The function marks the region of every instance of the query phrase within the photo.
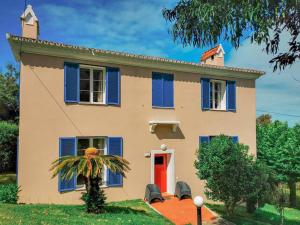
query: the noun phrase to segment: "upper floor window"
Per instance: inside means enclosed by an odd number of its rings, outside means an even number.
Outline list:
[[[120,105],[120,84],[121,80],[119,68],[94,66],[82,65],[75,63],[70,63],[66,62],[64,65],[64,99],[66,103],[88,103],[95,104],[93,103],[112,105]]]
[[[226,110],[226,83],[225,81],[213,80],[210,83],[210,108],[216,110]]]
[[[84,66],[80,66],[80,102],[99,103],[105,103],[105,68],[93,67]]]
[[[236,81],[226,80],[228,81],[218,80],[211,80],[207,78],[202,78],[201,81],[201,104],[202,110],[219,110],[236,111]]]
[[[173,82],[174,78],[173,74],[169,74],[153,72],[152,75],[152,106],[154,107],[167,108],[173,108],[174,106],[174,86]]]

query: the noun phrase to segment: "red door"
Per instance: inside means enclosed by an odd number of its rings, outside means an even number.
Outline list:
[[[156,153],[154,162],[155,178],[155,183],[160,189],[160,190],[162,193],[167,191],[167,154],[157,154]]]

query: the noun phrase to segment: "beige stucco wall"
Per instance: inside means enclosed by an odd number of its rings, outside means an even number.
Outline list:
[[[212,58],[210,57],[203,62],[206,64],[220,66],[224,66],[224,58],[223,56],[221,57],[220,58],[217,54],[212,61]]]
[[[124,141],[124,156],[130,163],[131,170],[124,181],[124,188],[107,188],[106,191],[109,201],[139,198],[143,198],[146,184],[150,183],[150,158],[145,158],[144,153],[159,149],[161,144],[166,144],[168,148],[175,150],[175,172],[176,180],[186,181],[191,187],[194,194],[203,194],[203,183],[196,177],[194,168],[195,152],[198,146],[198,136],[203,135],[216,135],[222,133],[229,135],[238,135],[240,142],[249,145],[252,153],[256,153],[255,128],[255,81],[237,79],[237,112],[201,111],[200,74],[174,72],[174,109],[152,109],[152,69],[114,65],[108,65],[119,67],[121,72],[121,107],[111,106],[87,105],[72,104],[67,106],[64,102],[64,77],[63,64],[66,59],[24,54],[22,58],[21,69],[20,122],[19,171],[18,182],[21,187],[20,202],[33,203],[54,203],[75,204],[80,203],[80,191],[68,192],[61,195],[58,191],[58,178],[51,179],[51,174],[49,170],[51,162],[57,158],[59,153],[59,137],[86,136],[122,136]],[[148,120],[180,120],[180,130],[176,133],[172,133],[169,127],[158,127],[155,133],[149,133]],[[100,63],[79,62],[96,65],[104,65]]]
[[[35,20],[33,23],[34,24],[28,24],[23,20],[21,21],[22,27],[22,36],[24,37],[36,39],[38,38],[38,24]]]

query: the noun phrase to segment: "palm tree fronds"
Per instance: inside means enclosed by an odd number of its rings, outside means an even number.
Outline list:
[[[109,170],[115,173],[120,173],[123,177],[127,177],[125,173],[130,170],[129,166],[129,162],[125,159],[119,156],[111,155],[103,155],[95,155],[73,156],[67,156],[61,157],[53,162],[51,165],[50,171],[53,171],[52,178],[60,174],[61,178],[68,180],[72,178],[76,173],[76,176],[81,175],[94,178],[101,175],[102,170],[105,165]]]

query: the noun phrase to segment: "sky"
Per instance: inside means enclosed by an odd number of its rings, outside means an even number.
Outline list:
[[[188,46],[184,48],[179,42],[174,42],[169,32],[170,26],[163,18],[161,12],[163,8],[170,8],[176,4],[176,0],[77,0],[26,0],[26,4],[31,4],[40,23],[40,39],[109,50],[113,50],[146,55],[163,57],[191,62],[198,62],[202,53],[212,46],[201,49]],[[273,67],[267,62],[273,57],[265,53],[262,46],[251,44],[250,40],[245,39],[236,51],[228,42],[221,41],[225,52],[225,65],[257,69],[265,71],[266,75],[256,81],[257,116],[263,113],[270,113],[274,119],[286,121],[291,125],[300,122],[300,61],[280,72],[273,72]],[[25,0],[1,0],[0,16],[0,71],[5,71],[5,64],[10,63],[19,66],[14,59],[5,37],[5,33],[20,35],[21,29],[20,16],[24,10]],[[287,43],[289,36],[284,34],[281,39],[283,43]],[[287,46],[283,44],[279,51],[284,50]]]

